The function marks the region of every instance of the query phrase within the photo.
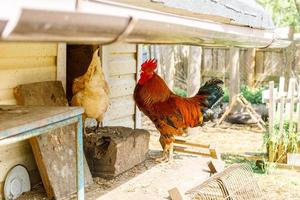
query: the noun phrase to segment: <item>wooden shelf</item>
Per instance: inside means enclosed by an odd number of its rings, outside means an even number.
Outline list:
[[[52,107],[42,106],[44,107],[38,106],[0,106],[0,140],[9,137],[16,135],[20,133],[28,131],[45,126],[71,118],[79,115],[83,113],[83,109],[78,107]]]

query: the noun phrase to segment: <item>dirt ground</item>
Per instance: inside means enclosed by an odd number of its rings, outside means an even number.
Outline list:
[[[263,142],[263,134],[258,132],[255,126],[233,125],[224,122],[219,128],[213,127],[213,124],[207,124],[206,126],[191,130],[189,135],[185,137],[185,139],[193,142],[204,144],[214,144],[218,147],[222,154],[233,154],[256,153],[264,153]],[[300,200],[300,172],[295,170],[277,169],[274,167],[270,166],[267,173],[255,173],[258,183],[266,198],[272,200]],[[108,191],[127,182],[134,177],[151,168],[156,164],[149,158],[145,163],[137,166],[114,179],[109,181],[99,178],[94,179],[95,184],[88,189],[89,193],[93,196],[102,195],[104,190]],[[155,150],[162,150],[158,141],[159,137],[159,134],[151,122],[147,118],[143,117],[143,127],[151,132],[150,149]],[[39,185],[34,188],[32,192],[26,194],[20,197],[19,200],[31,199],[34,200],[47,200],[42,185]],[[147,185],[142,190],[152,190]],[[88,198],[92,200],[97,198]]]
[[[206,125],[202,127],[192,130],[192,134],[184,138],[195,143],[208,144],[215,144],[219,149],[222,154],[230,153],[228,154],[265,153],[265,150],[263,146],[263,133],[254,125],[249,126],[241,125],[234,125],[224,122],[218,128],[214,127],[212,123]],[[267,199],[274,200],[300,200],[300,171],[294,170],[280,169],[270,166],[268,173],[263,174],[259,173],[254,173],[259,185]],[[143,123],[143,127],[151,131],[152,138],[151,143],[152,148],[161,148],[159,144],[157,143],[159,136],[151,121],[144,117]]]

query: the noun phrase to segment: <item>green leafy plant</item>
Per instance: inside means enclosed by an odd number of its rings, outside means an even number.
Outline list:
[[[224,93],[223,100],[225,102],[229,102],[229,92],[228,88],[224,87],[223,89]]]
[[[240,89],[241,94],[252,104],[261,104],[262,102],[262,91],[266,89],[265,87],[253,88],[250,87],[246,85],[242,85]],[[228,88],[223,88],[224,92],[223,102],[229,102],[229,93]]]
[[[295,26],[296,33],[300,31],[300,18],[298,13],[296,7],[294,0],[258,0],[259,3],[271,14],[272,14],[272,18],[276,26]]]
[[[245,85],[242,85],[241,88],[241,92],[244,97],[252,104],[261,104],[262,102],[262,91],[265,90],[265,87],[255,88],[251,88]]]

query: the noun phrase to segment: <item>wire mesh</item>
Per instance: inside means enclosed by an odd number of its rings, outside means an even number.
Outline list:
[[[210,178],[199,186],[188,192],[187,195],[191,197],[191,199],[196,200],[260,200],[264,199],[261,191],[253,175],[252,170],[249,165],[243,164],[234,164],[222,172],[215,175]]]

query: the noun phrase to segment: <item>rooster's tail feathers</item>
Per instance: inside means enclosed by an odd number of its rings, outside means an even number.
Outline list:
[[[220,98],[223,97],[224,93],[222,88],[220,85],[224,83],[222,80],[216,78],[212,78],[212,79],[208,81],[202,86],[200,88],[197,94],[198,95],[202,96],[206,96],[205,100],[205,104],[206,104],[208,108],[211,108],[215,103],[219,101]]]

